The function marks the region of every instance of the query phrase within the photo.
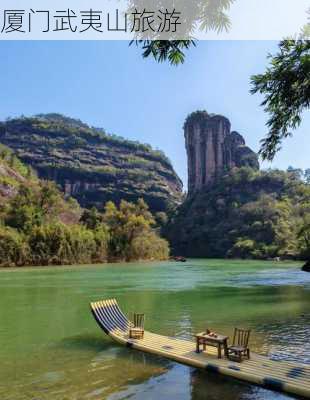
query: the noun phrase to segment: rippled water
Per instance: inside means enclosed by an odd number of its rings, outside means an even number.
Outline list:
[[[310,363],[310,274],[301,272],[299,264],[249,261],[191,260],[186,263],[144,263],[58,268],[40,268],[0,271],[0,400],[51,400],[106,399],[110,400],[131,399],[170,399],[199,400],[206,399],[249,400],[288,399],[288,396],[242,383],[228,378],[196,370],[155,357],[142,354],[116,345],[99,330],[89,311],[89,301],[116,296],[125,312],[140,311],[145,312],[147,329],[169,335],[187,337],[208,327],[231,336],[234,326],[250,327],[253,331],[250,343],[252,349],[275,358],[297,360]]]

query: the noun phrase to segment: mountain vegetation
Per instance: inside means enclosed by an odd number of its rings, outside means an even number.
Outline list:
[[[174,254],[195,257],[226,257],[267,259],[276,257],[310,259],[310,169],[304,172],[291,167],[286,171],[272,170],[262,171],[249,165],[224,168],[212,183],[188,195],[182,204],[181,183],[165,155],[145,145],[107,134],[100,129],[92,128],[80,121],[55,114],[9,120],[0,125],[0,140],[16,150],[17,154],[4,145],[0,146],[0,266],[49,265],[160,259],[166,259],[169,255],[169,241]],[[160,230],[167,240],[160,238]]]
[[[155,228],[156,223],[145,202],[140,199],[134,204],[122,200],[118,208],[112,201],[107,203],[103,213],[94,208],[83,211],[75,199],[66,199],[53,182],[38,179],[33,170],[21,162],[8,147],[0,146],[0,266],[49,265],[92,263],[111,261],[128,261],[142,259],[166,259],[170,253],[167,241],[160,238]]]
[[[0,142],[11,148],[22,161],[36,170],[40,178],[53,180],[60,186],[67,196],[74,197],[82,207],[90,207],[94,206],[101,209],[106,202],[112,201],[119,205],[121,200],[136,202],[139,198],[143,198],[153,212],[169,212],[182,202],[182,183],[174,171],[169,159],[160,150],[153,150],[149,145],[127,140],[118,136],[108,134],[102,129],[90,127],[81,121],[56,114],[47,114],[29,118],[23,117],[8,120],[0,124]]]
[[[309,169],[303,177],[302,171],[291,168],[286,172],[277,170],[260,171],[246,167],[233,169],[222,176],[210,187],[193,194],[179,208],[176,214],[165,227],[165,235],[170,241],[174,254],[197,257],[226,257],[266,259],[275,257],[308,259],[310,253],[310,190]]]

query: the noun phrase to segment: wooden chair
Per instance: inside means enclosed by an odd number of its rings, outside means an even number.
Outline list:
[[[250,358],[250,350],[248,346],[249,339],[251,330],[247,330],[236,328],[235,328],[234,332],[233,343],[232,345],[228,347],[228,358],[230,358],[230,355],[233,355],[233,358],[237,358],[237,361],[241,362],[242,360],[242,356],[246,356],[249,360]]]
[[[143,339],[144,335],[144,326],[145,316],[144,314],[140,314],[134,313],[133,316],[133,324],[132,322],[129,328],[129,337],[135,339]]]

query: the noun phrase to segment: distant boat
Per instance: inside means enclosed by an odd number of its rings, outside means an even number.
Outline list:
[[[310,272],[310,260],[308,260],[302,267],[302,271],[306,272]]]
[[[172,261],[173,260],[177,262],[186,262],[187,260],[185,257],[181,256],[174,256],[176,257],[172,257]]]

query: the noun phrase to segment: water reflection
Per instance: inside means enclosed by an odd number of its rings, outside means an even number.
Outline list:
[[[221,399],[226,400],[267,400],[280,400],[291,399],[291,397],[289,396],[274,392],[250,385],[225,377],[210,373],[203,372],[198,370],[191,370],[191,395],[190,400],[217,400]]]
[[[171,363],[167,372],[158,376],[152,377],[142,384],[130,384],[127,388],[123,390],[108,396],[108,400],[122,400],[126,399],[139,400],[169,400],[173,399],[184,400],[217,400],[221,399],[228,400],[286,400],[292,397],[250,385],[228,378],[214,374],[197,370],[177,364]]]
[[[291,361],[297,361],[310,364],[310,313],[308,314],[303,314],[293,319],[288,319],[285,321],[276,319],[272,322],[258,326],[257,327],[257,331],[264,338],[264,342],[263,346],[268,350],[270,358],[275,359],[283,359]]]
[[[88,301],[115,296],[126,313],[134,311],[137,307],[145,312],[147,329],[167,335],[189,338],[196,332],[208,326],[230,337],[235,326],[252,328],[251,349],[277,358],[302,360],[309,363],[310,345],[308,340],[310,333],[309,284],[308,274],[306,280],[296,266],[256,262],[231,262],[216,260],[192,260],[186,265],[165,263],[101,266],[55,269],[41,269],[10,271],[0,271],[0,400],[47,400],[162,399],[253,399],[257,400],[284,399],[288,397],[273,392],[242,384],[234,380],[193,370],[159,358],[145,355],[116,345],[99,330],[89,311]]]

